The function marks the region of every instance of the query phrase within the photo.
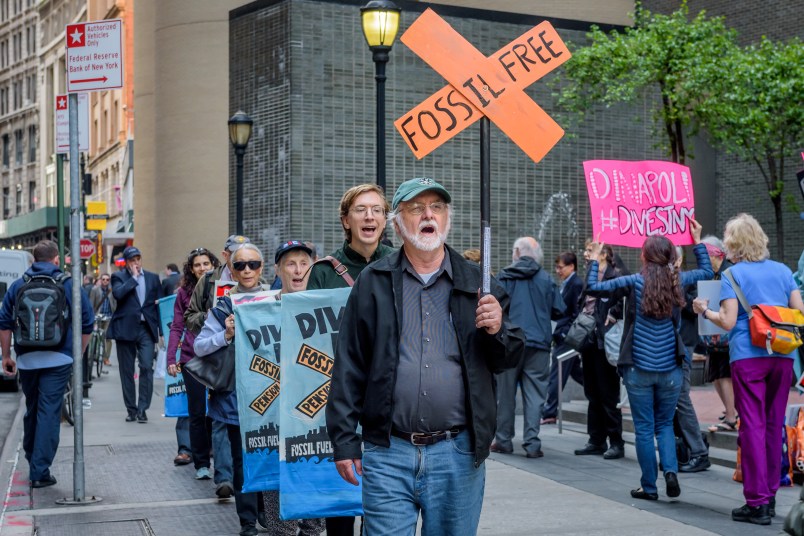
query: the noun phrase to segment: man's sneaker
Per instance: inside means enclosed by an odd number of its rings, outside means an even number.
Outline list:
[[[219,499],[225,499],[230,498],[233,494],[233,486],[231,482],[225,481],[218,484],[215,491],[216,495]]]
[[[205,467],[200,467],[196,472],[195,479],[200,480],[206,480],[211,479],[211,474],[209,468]]]
[[[685,464],[681,465],[679,468],[679,473],[692,473],[704,471],[708,469],[711,465],[708,455],[704,454],[704,455],[693,457]]]
[[[742,507],[732,510],[732,521],[745,522],[760,525],[771,525],[771,517],[769,513],[769,505],[766,504],[754,507],[745,504]]]
[[[266,516],[265,512],[258,512],[256,520],[256,527],[260,530],[266,532],[269,530],[269,525]]]

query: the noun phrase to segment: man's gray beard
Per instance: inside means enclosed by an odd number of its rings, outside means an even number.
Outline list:
[[[434,237],[425,237],[410,232],[405,226],[404,222],[400,221],[397,227],[398,233],[404,240],[417,250],[428,252],[435,251],[444,245],[450,229],[451,223],[451,216],[449,216],[445,225],[446,228],[442,234],[440,231],[439,226],[436,220],[428,220],[419,224],[419,228],[429,225],[433,226],[436,232]]]

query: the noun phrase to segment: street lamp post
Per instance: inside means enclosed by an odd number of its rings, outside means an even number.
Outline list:
[[[391,49],[399,27],[401,9],[389,0],[372,0],[361,9],[361,21],[364,36],[369,47],[372,52],[375,65],[376,96],[376,184],[384,189],[386,185],[385,160],[385,66],[389,59],[389,53]]]
[[[239,111],[228,120],[230,142],[235,152],[236,160],[236,234],[243,235],[243,167],[244,155],[252,133],[253,120],[242,111]]]

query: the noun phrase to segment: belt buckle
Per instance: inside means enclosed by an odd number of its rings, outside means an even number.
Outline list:
[[[410,441],[413,446],[427,446],[426,442],[421,443],[417,443],[417,440],[425,441],[431,434],[419,433],[410,433]]]

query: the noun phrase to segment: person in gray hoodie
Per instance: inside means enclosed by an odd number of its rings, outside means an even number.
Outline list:
[[[539,458],[543,456],[539,435],[541,418],[548,387],[552,331],[551,320],[558,320],[565,312],[565,303],[552,277],[542,268],[543,252],[537,241],[531,237],[520,237],[514,243],[512,255],[513,264],[503,269],[497,277],[511,299],[510,316],[512,323],[522,328],[526,336],[524,357],[519,366],[496,375],[497,387],[497,425],[495,439],[490,448],[492,452],[508,454],[513,453],[513,443],[517,384],[521,383],[524,414],[523,447],[527,458]]]

